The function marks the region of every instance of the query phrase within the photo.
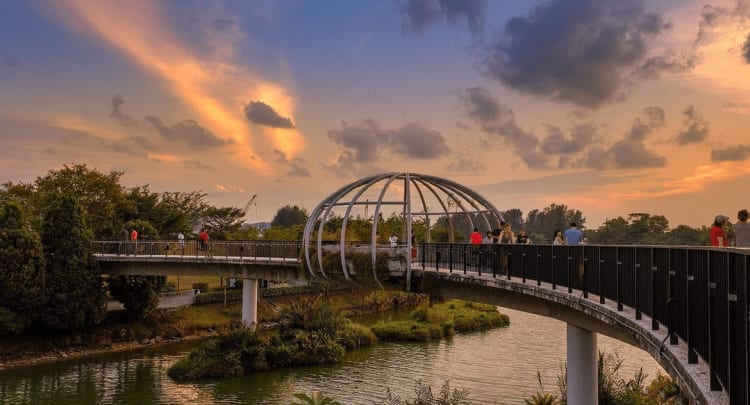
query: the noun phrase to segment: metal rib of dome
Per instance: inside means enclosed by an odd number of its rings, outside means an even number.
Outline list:
[[[341,188],[326,198],[312,211],[304,228],[303,241],[306,267],[312,276],[320,275],[327,279],[335,275],[327,275],[323,265],[323,242],[333,243],[333,240],[324,241],[326,224],[334,217],[341,219],[341,226],[338,244],[343,276],[347,281],[351,279],[346,263],[347,228],[354,210],[358,210],[358,217],[373,221],[369,244],[374,281],[380,285],[375,269],[378,244],[378,226],[382,219],[384,213],[401,217],[404,223],[401,239],[410,252],[412,245],[412,224],[415,219],[426,220],[425,241],[431,243],[431,218],[446,219],[449,230],[449,242],[453,242],[454,220],[457,216],[464,216],[472,227],[483,225],[488,229],[499,227],[503,218],[499,211],[486,199],[472,190],[458,183],[438,177],[408,172],[393,172],[375,175],[356,181]],[[310,260],[313,240],[317,259],[315,264]],[[411,267],[411,256],[406,254],[407,270]],[[375,207],[371,217],[369,213],[370,207]],[[360,212],[364,206],[364,217]],[[407,285],[410,278],[407,274]],[[482,223],[477,225],[476,220]]]

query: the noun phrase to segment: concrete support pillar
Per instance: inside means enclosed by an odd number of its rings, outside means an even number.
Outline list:
[[[258,288],[258,279],[243,278],[243,285],[242,310],[242,320],[243,324],[253,331],[255,331],[257,326]]]
[[[571,405],[581,405],[598,404],[597,352],[596,333],[568,324],[567,327],[567,403]]]

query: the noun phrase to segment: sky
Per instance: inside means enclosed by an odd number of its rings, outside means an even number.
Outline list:
[[[381,172],[411,172],[444,177],[476,190],[501,210],[520,208],[524,213],[556,203],[583,211],[587,228],[596,228],[608,219],[640,212],[666,216],[671,225],[708,226],[719,213],[735,218],[737,211],[750,205],[750,0],[523,0],[271,1],[129,1],[40,0],[0,2],[0,182],[29,182],[65,164],[83,163],[102,172],[123,171],[123,186],[150,185],[151,191],[203,191],[212,205],[243,207],[254,193],[258,195],[247,221],[270,221],[279,208],[289,203],[312,211],[319,202],[344,185]]]

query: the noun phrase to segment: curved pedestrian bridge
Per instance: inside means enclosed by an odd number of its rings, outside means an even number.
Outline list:
[[[692,402],[708,404],[748,404],[748,303],[750,287],[748,249],[649,246],[594,246],[421,244],[414,251],[406,247],[376,249],[387,258],[387,272],[347,270],[347,281],[363,285],[372,280],[389,288],[397,286],[434,295],[489,303],[559,319],[568,322],[568,375],[585,374],[586,367],[577,368],[576,358],[571,359],[571,352],[582,351],[584,360],[590,353],[590,334],[603,333],[642,348],[651,354],[680,386]],[[334,273],[318,274],[305,271],[300,260],[302,245],[298,242],[241,241],[214,243],[208,252],[198,250],[195,244],[180,245],[175,241],[140,242],[137,247],[128,242],[100,241],[93,243],[103,272],[110,274],[173,275],[197,274],[272,280],[315,279],[346,280]],[[357,251],[357,246],[349,246],[346,251]]]

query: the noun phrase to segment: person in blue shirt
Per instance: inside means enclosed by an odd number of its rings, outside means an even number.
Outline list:
[[[570,223],[570,227],[564,233],[564,238],[567,245],[579,245],[583,239],[583,235],[581,231],[577,229],[577,224],[574,222]]]

